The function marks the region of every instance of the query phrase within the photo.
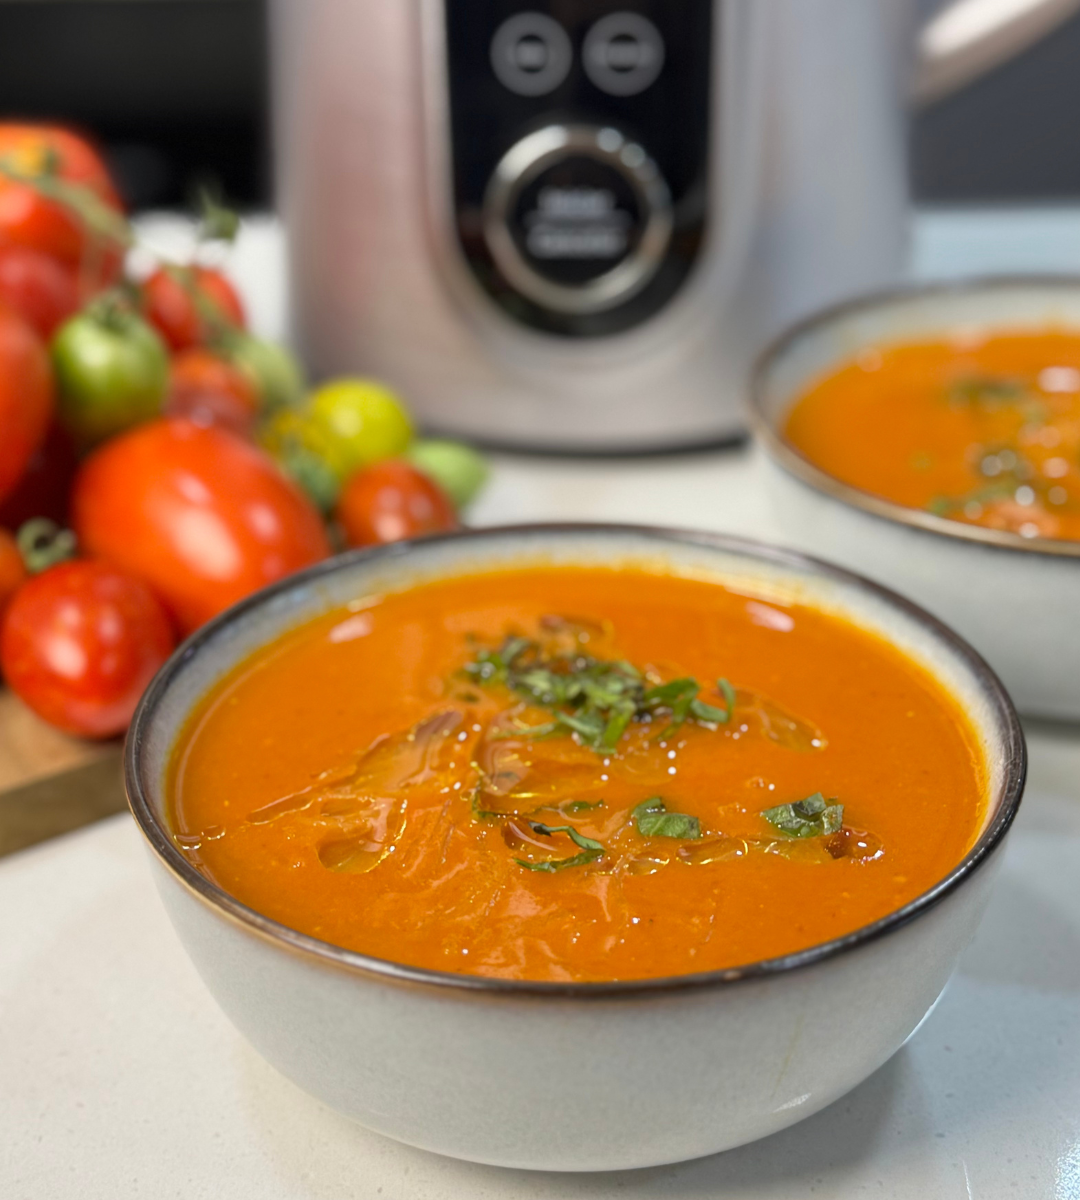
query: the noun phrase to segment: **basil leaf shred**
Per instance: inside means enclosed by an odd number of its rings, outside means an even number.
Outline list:
[[[690,840],[700,839],[701,834],[699,818],[686,814],[668,811],[662,797],[656,796],[643,801],[632,810],[632,817],[639,833],[646,837],[657,836]]]
[[[565,833],[570,837],[571,841],[582,849],[581,853],[565,859],[534,862],[518,858],[513,860],[519,865],[529,870],[550,873],[587,864],[601,857],[606,852],[603,844],[582,834],[571,826],[549,826],[539,822],[528,821],[532,831],[543,836],[550,836],[556,833]]]
[[[842,826],[844,807],[833,800],[827,802],[820,791],[802,800],[772,807],[763,811],[761,815],[784,837],[803,838],[826,836],[839,832]]]

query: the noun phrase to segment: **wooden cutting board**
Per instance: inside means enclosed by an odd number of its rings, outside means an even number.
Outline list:
[[[86,741],[68,736],[56,730],[37,717],[8,690],[0,687],[0,792],[48,776],[94,761],[115,752],[115,743]]]
[[[121,779],[121,739],[95,743],[69,737],[41,721],[10,692],[0,687],[0,857],[120,811],[126,806]]]

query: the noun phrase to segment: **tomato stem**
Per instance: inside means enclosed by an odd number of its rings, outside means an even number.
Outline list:
[[[16,536],[17,546],[27,571],[34,576],[59,563],[74,557],[77,551],[76,535],[70,530],[62,528],[48,518],[38,517],[26,521],[19,529]]]

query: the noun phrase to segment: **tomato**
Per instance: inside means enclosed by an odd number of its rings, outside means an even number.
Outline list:
[[[53,379],[47,352],[41,340],[28,323],[14,312],[0,305],[0,503],[14,490],[33,455],[44,439],[53,410]]]
[[[346,484],[338,501],[336,515],[350,547],[383,543],[452,530],[457,524],[454,509],[448,497],[430,478],[407,462],[399,459],[391,459],[377,463],[354,475]]]
[[[306,424],[300,411],[292,407],[285,407],[274,411],[260,427],[259,441],[281,467],[302,489],[322,513],[329,513],[336,503],[341,489],[341,481],[321,456],[305,444]]]
[[[222,357],[208,350],[197,348],[181,352],[172,360],[168,395],[165,408],[167,415],[190,418],[200,424],[219,424],[243,436],[251,436],[260,410],[259,398],[254,384],[246,373]]]
[[[2,617],[12,597],[27,578],[28,574],[15,538],[6,528],[0,528],[0,617]]]
[[[264,452],[224,429],[168,417],[142,426],[105,444],[84,461],[75,480],[72,496],[72,523],[84,553],[106,559],[148,581],[184,632],[190,631],[250,592],[329,555],[330,548],[325,528],[315,508]]]
[[[378,461],[398,456],[406,450],[413,436],[412,422],[402,401],[392,390],[377,381],[361,379],[340,379],[321,386],[309,398],[304,410],[310,448],[318,452],[343,482],[360,469]]]
[[[483,487],[489,475],[487,463],[475,449],[462,443],[440,439],[414,441],[406,453],[406,459],[436,482],[450,498],[458,511],[466,507],[477,495]]]
[[[143,286],[143,297],[147,319],[152,323],[173,351],[179,351],[203,344],[218,325],[239,328],[245,327],[245,314],[239,295],[226,277],[216,270],[199,266],[185,267],[169,265],[161,267],[150,276]]]
[[[79,288],[75,271],[55,258],[31,247],[0,242],[0,298],[30,323],[42,338],[48,339],[59,325],[79,308]]]
[[[94,561],[70,561],[54,566],[25,582],[9,604],[0,634],[0,666],[7,682],[20,698],[42,718],[68,733],[97,738],[113,736],[125,730],[143,690],[173,650],[175,638],[164,609],[144,582],[110,565]]]
[[[278,343],[242,333],[227,336],[220,348],[230,361],[248,374],[257,389],[262,407],[269,411],[298,405],[303,398],[304,382],[302,371],[295,357],[283,346]]]
[[[52,256],[73,267],[85,269],[96,281],[112,277],[118,269],[122,241],[126,233],[120,200],[101,157],[87,141],[68,130],[44,124],[0,123],[0,163],[21,178],[0,174],[0,235],[7,242],[26,246]]]
[[[52,358],[57,377],[59,419],[80,445],[89,446],[159,414],[166,394],[169,364],[167,352],[159,336],[140,316],[105,298],[62,325],[52,341]]]
[[[17,530],[26,521],[36,517],[47,517],[61,526],[67,523],[69,494],[78,462],[71,436],[54,420],[50,425],[43,441],[30,458],[17,485],[0,503],[0,525]]]

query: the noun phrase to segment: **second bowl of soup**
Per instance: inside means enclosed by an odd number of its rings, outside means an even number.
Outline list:
[[[983,909],[997,854],[1023,787],[1023,741],[1001,686],[964,644],[906,603],[833,567],[735,539],[612,527],[531,528],[481,532],[345,557],[278,586],[232,610],[186,644],[147,693],[128,740],[128,788],[172,920],[209,987],[241,1031],[285,1076],[364,1124],[416,1145],[485,1162],[546,1169],[610,1169],[675,1161],[737,1145],[808,1115],[856,1084],[894,1052],[933,1005]]]
[[[1037,715],[1080,719],[1080,643],[1073,628],[1080,601],[1080,281],[992,280],[954,286],[915,288],[842,306],[813,318],[782,338],[761,360],[754,387],[753,416],[777,518],[789,539],[909,594],[968,638],[997,669],[1022,710]]]

